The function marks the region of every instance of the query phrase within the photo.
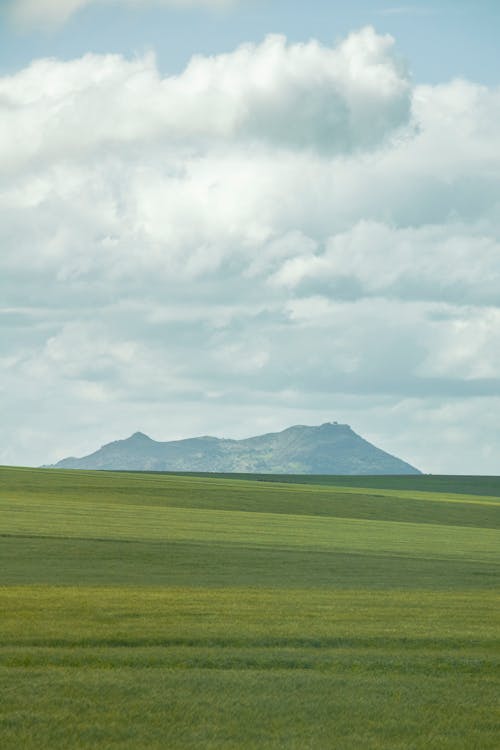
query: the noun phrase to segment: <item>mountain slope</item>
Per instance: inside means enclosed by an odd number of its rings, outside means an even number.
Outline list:
[[[90,455],[82,458],[67,457],[56,464],[54,468],[66,468],[116,470],[183,471],[313,474],[420,474],[416,468],[374,446],[355,433],[349,426],[335,423],[326,423],[317,427],[294,426],[277,433],[273,433],[241,440],[220,439],[208,436],[168,442],[158,442],[139,432],[126,439],[109,443]]]

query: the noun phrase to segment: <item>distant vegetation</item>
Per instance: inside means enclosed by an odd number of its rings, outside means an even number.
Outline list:
[[[500,613],[498,589],[500,566],[500,493],[494,494],[499,478],[417,477],[319,478],[266,477],[269,481],[155,474],[65,471],[0,468],[0,746],[2,750],[115,749],[229,750],[326,749],[497,750],[500,726],[497,712],[500,689]]]

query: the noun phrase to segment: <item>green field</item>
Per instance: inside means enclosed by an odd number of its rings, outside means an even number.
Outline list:
[[[497,750],[500,745],[500,605],[498,589],[500,566],[500,484],[498,478],[422,477],[332,478],[220,477],[18,469],[2,468],[0,474],[0,748],[4,750],[173,748],[178,749],[389,749]]]

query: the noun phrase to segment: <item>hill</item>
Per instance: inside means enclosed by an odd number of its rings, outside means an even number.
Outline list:
[[[119,440],[105,445],[95,452],[82,458],[67,457],[56,464],[55,468],[150,471],[186,471],[234,473],[242,472],[279,474],[396,475],[421,474],[416,468],[376,447],[355,433],[347,424],[326,423],[319,426],[294,426],[277,433],[272,433],[241,440],[223,439],[207,436],[168,442],[157,442],[139,431],[125,440]]]

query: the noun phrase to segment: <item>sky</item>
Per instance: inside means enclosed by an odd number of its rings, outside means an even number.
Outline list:
[[[35,466],[86,453],[139,430],[160,441],[207,434],[238,439],[299,424],[344,421],[365,438],[428,473],[500,474],[500,50],[497,43],[498,2],[435,2],[246,0],[4,0],[0,3],[0,464]]]

